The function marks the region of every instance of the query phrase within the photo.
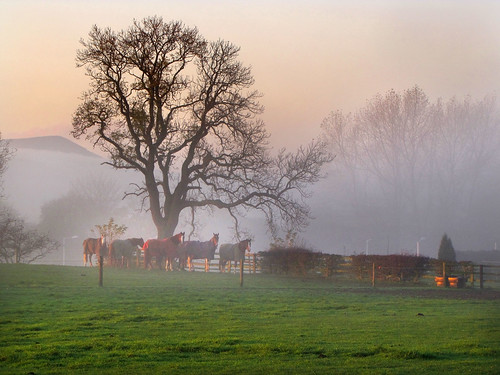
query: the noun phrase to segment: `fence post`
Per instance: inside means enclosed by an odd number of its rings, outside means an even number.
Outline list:
[[[253,259],[253,272],[255,275],[256,271],[256,254],[254,253],[252,257]]]
[[[99,256],[99,286],[102,287],[103,285],[103,256]]]
[[[447,287],[446,269],[446,264],[447,263],[443,262],[443,277],[444,287]]]
[[[240,261],[240,287],[244,286],[243,285],[244,271],[244,259],[243,259],[241,260]]]
[[[375,287],[375,264],[373,261],[372,266],[372,287]]]
[[[480,289],[483,289],[484,278],[483,275],[484,277],[483,270],[483,265],[480,265],[479,268],[480,287]]]

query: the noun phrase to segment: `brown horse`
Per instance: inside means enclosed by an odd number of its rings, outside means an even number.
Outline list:
[[[219,239],[219,234],[214,233],[212,238],[208,241],[203,242],[197,241],[187,241],[183,243],[180,247],[179,252],[182,253],[183,257],[187,258],[188,267],[189,271],[193,271],[192,259],[205,259],[205,271],[208,272],[209,270],[210,261],[214,259],[214,254],[217,248]]]
[[[238,261],[244,262],[245,258],[245,251],[250,251],[251,241],[252,240],[248,239],[235,244],[221,244],[219,252],[219,270],[223,273],[227,261],[235,261],[235,268],[237,265]]]
[[[108,249],[104,240],[103,235],[99,238],[88,238],[83,241],[83,249],[84,267],[89,263],[91,268],[93,266],[92,261],[92,255],[107,257],[108,253]]]
[[[144,245],[144,240],[141,238],[129,238],[124,240],[117,239],[112,241],[109,246],[109,261],[111,265],[118,265],[121,267],[125,266],[129,269],[133,254],[138,250],[138,246],[141,247]]]
[[[159,240],[157,239],[150,239],[145,242],[142,249],[144,253],[144,264],[146,269],[152,267],[151,263],[152,257],[155,257],[156,261],[160,269],[163,269],[164,260],[166,259],[169,266],[172,270],[172,263],[173,259],[177,258],[178,254],[177,249],[179,245],[183,243],[184,233],[185,232],[181,232],[171,237]]]

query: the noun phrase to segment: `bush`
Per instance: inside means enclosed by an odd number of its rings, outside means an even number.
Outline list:
[[[322,253],[317,253],[307,249],[298,247],[275,247],[268,251],[259,253],[262,258],[261,262],[262,272],[268,273],[292,275],[297,276],[305,276],[309,273],[311,273],[318,267]]]
[[[345,264],[345,257],[341,255],[329,254],[321,254],[319,264],[320,270],[323,275],[328,278],[332,276],[339,271],[342,265]]]
[[[376,278],[384,280],[405,281],[411,280],[418,281],[428,268],[429,262],[429,258],[406,255],[398,255],[394,254],[385,256],[377,255],[355,255],[351,257],[353,271],[359,279],[368,278],[372,276],[372,270],[374,262],[376,267]]]

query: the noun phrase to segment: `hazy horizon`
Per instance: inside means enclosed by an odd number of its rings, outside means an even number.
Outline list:
[[[241,48],[240,61],[251,68],[255,83],[253,87],[264,95],[259,102],[265,107],[262,119],[272,135],[270,144],[275,150],[284,147],[294,149],[320,135],[320,126],[332,111],[353,112],[363,108],[377,94],[383,95],[392,89],[399,93],[416,86],[420,87],[432,103],[456,97],[460,100],[469,96],[475,101],[498,94],[500,84],[500,1],[372,1],[364,0],[260,1],[248,2],[220,1],[130,1],[8,1],[0,1],[0,39],[3,49],[0,59],[0,112],[2,116],[0,130],[3,139],[56,135],[64,137],[102,156],[99,151],[93,149],[91,141],[73,139],[70,134],[73,114],[89,84],[84,69],[76,69],[76,53],[93,25],[118,31],[128,28],[134,20],[156,15],[167,21],[178,20],[191,27],[197,27],[201,35],[211,41],[224,39]],[[362,221],[350,212],[348,188],[340,182],[332,183],[332,175],[316,186],[311,201],[314,218],[308,232],[307,243],[314,247],[321,241],[340,251],[345,247],[391,249],[398,246],[384,231],[379,214],[390,215],[377,206],[377,188],[367,185],[370,196],[366,207],[375,213]],[[498,168],[497,161],[482,184],[469,211],[461,210],[455,218],[461,222],[451,229],[447,223],[432,229],[437,233],[423,235],[408,233],[401,243],[401,249],[413,250],[419,238],[424,237],[421,249],[433,249],[445,230],[460,246],[471,243],[482,247],[498,241],[495,224],[498,217],[495,190],[499,182],[495,172]]]
[[[257,1],[249,3],[226,1],[177,1],[165,3],[160,1],[95,1],[1,1],[0,6],[0,39],[3,49],[0,59],[0,77],[3,89],[0,94],[1,130],[3,138],[14,138],[47,135],[61,135],[70,138],[72,115],[88,85],[84,70],[76,68],[75,58],[80,39],[86,38],[93,24],[118,30],[129,27],[134,19],[157,15],[167,20],[180,20],[189,26],[194,26],[209,40],[225,39],[242,48],[239,56],[243,64],[251,66],[256,81],[254,87],[264,95],[260,102],[266,107],[262,118],[273,135],[271,139],[274,146],[294,148],[318,135],[321,122],[333,110],[354,111],[375,95],[393,89],[400,91],[418,85],[433,99],[470,96],[480,99],[486,95],[496,94],[500,84],[500,22],[500,3],[493,1],[320,1]],[[91,142],[77,141],[81,145],[91,149]]]

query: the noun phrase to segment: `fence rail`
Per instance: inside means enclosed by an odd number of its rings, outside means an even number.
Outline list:
[[[415,272],[419,275],[419,278],[435,281],[436,273],[432,267],[414,268],[401,268],[401,273],[396,274],[389,272],[392,268],[387,266],[377,265],[374,261],[363,270],[361,270],[353,264],[351,256],[344,256],[341,261],[333,270],[323,266],[316,267],[308,272],[309,275],[315,275],[327,278],[349,278],[354,276],[361,280],[366,279],[370,279],[373,285],[377,282],[384,281],[398,281],[413,280],[410,278],[406,278],[405,273],[411,274]],[[447,279],[451,278],[452,280],[456,277],[464,281],[468,286],[481,288],[485,287],[500,288],[500,265],[468,265],[472,268],[456,272],[456,268],[448,274]],[[258,253],[252,253],[246,255],[244,267],[244,273],[261,273],[265,272],[276,273],[271,270],[263,270],[263,256]],[[193,260],[194,271],[201,272],[205,272],[205,262],[202,260]],[[219,272],[219,260],[217,252],[215,258],[210,263],[209,272]],[[225,270],[236,273],[240,270],[229,262]],[[440,263],[446,270],[446,263]],[[365,270],[364,274],[360,273]]]
[[[441,277],[444,269],[446,278],[455,276],[461,279],[467,287],[480,288],[493,288],[500,289],[500,264],[482,264],[462,263],[444,264],[436,260],[431,260],[423,267],[413,266],[409,267],[399,266],[388,266],[377,262],[377,258],[368,256],[360,264],[358,256],[345,256],[326,254],[319,254],[313,266],[306,264],[307,260],[303,259],[294,264],[290,263],[285,267],[281,264],[265,258],[264,253],[247,253],[245,258],[244,273],[250,274],[269,273],[274,273],[292,275],[322,277],[333,280],[348,279],[355,279],[368,282],[373,284],[388,281],[410,281],[420,279],[426,280],[430,283],[435,283],[435,277]],[[75,254],[74,258],[67,255],[65,265],[78,266],[82,265],[81,256]],[[209,272],[219,272],[219,255],[216,251],[215,258],[209,263]],[[194,272],[205,272],[205,262],[202,258],[193,261]],[[226,271],[238,273],[240,269],[234,266],[234,262],[227,262]],[[141,256],[138,263],[134,260],[132,267],[143,267],[143,261]],[[62,264],[52,261],[45,264]],[[97,261],[93,264],[98,265]],[[449,281],[445,284],[449,285]]]

